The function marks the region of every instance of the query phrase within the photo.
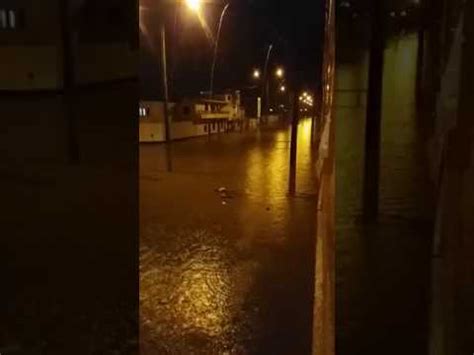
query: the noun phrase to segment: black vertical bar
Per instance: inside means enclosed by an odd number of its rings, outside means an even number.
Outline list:
[[[289,180],[289,195],[295,195],[296,189],[296,174],[297,152],[298,124],[298,117],[299,113],[298,106],[299,101],[298,96],[295,91],[292,95],[291,103],[292,102],[291,110],[292,114],[290,152]]]
[[[383,17],[383,5],[381,0],[372,0],[372,24],[369,71],[369,83],[367,103],[365,153],[364,197],[364,214],[369,219],[375,219],[378,213],[379,203],[380,153],[382,102],[383,80],[384,55],[385,39]]]

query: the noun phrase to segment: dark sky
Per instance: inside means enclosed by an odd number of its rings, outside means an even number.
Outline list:
[[[252,84],[251,72],[253,68],[263,69],[267,49],[270,42],[274,46],[270,62],[271,71],[278,65],[284,66],[290,80],[301,85],[314,86],[318,81],[320,70],[324,16],[324,0],[233,0],[223,21],[215,79],[216,92],[220,89],[244,89]],[[148,32],[148,36],[141,35],[141,67],[142,99],[162,97],[161,88],[159,31],[161,20],[166,22],[169,82],[172,99],[194,95],[209,89],[209,77],[212,60],[212,44],[207,38],[205,32],[196,15],[183,6],[175,5],[172,0],[140,0],[143,7],[153,8],[155,12],[147,11],[142,13],[141,22]],[[226,2],[216,1],[203,6],[203,16],[211,32],[216,35],[219,16]],[[151,45],[155,46],[154,50],[150,49]]]

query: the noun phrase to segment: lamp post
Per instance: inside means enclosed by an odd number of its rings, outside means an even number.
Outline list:
[[[265,107],[264,114],[268,114],[269,108],[269,91],[268,70],[268,65],[273,45],[274,44],[270,44],[267,51],[266,59],[264,69],[264,84],[262,88],[262,97],[265,97],[265,101],[264,106]]]
[[[260,120],[261,114],[261,104],[262,99],[257,93],[256,102],[256,115],[258,120]],[[257,81],[259,81],[261,76],[261,73],[259,69],[254,69],[252,73],[252,78]],[[257,87],[257,92],[258,90],[258,84]]]
[[[220,18],[217,32],[216,41],[214,47],[214,51],[213,60],[211,68],[210,79],[210,96],[211,98],[213,94],[214,84],[214,78],[215,70],[217,59],[219,42],[220,38],[221,29],[224,17],[231,3],[227,3],[223,9]],[[188,0],[191,1],[198,1],[196,0]]]
[[[167,144],[167,165],[168,171],[172,170],[171,158],[171,154],[169,144],[171,140],[171,133],[169,111],[169,98],[168,83],[167,62],[166,39],[166,31],[165,24],[164,20],[161,24],[160,38],[161,46],[161,59],[162,79],[164,102],[164,114],[165,136],[165,140]],[[200,10],[201,0],[185,0],[186,5],[193,11],[196,12]]]

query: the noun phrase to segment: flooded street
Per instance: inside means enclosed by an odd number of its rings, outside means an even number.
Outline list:
[[[144,354],[311,354],[314,287],[316,186],[313,158],[310,147],[310,120],[303,120],[300,124],[298,163],[297,196],[288,198],[289,130],[284,126],[267,127],[258,131],[227,133],[172,143],[173,173],[165,172],[165,145],[141,145],[140,150],[140,265],[141,347]]]
[[[431,235],[430,227],[428,181],[423,131],[415,106],[415,91],[416,63],[418,43],[416,35],[403,35],[388,41],[385,57],[380,188],[380,217],[378,223],[368,225],[361,222],[364,152],[365,110],[368,66],[368,53],[355,53],[352,57],[344,56],[338,60],[336,103],[337,119],[336,140],[337,158],[337,191],[336,195],[337,233],[336,272],[337,354],[426,354],[428,314],[429,301],[428,296]],[[380,344],[391,344],[389,348],[380,349]]]

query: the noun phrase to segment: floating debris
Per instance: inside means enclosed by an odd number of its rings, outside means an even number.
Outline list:
[[[215,190],[219,195],[220,195],[221,199],[231,199],[232,197],[233,196],[229,193],[227,188],[225,187],[221,187]]]

